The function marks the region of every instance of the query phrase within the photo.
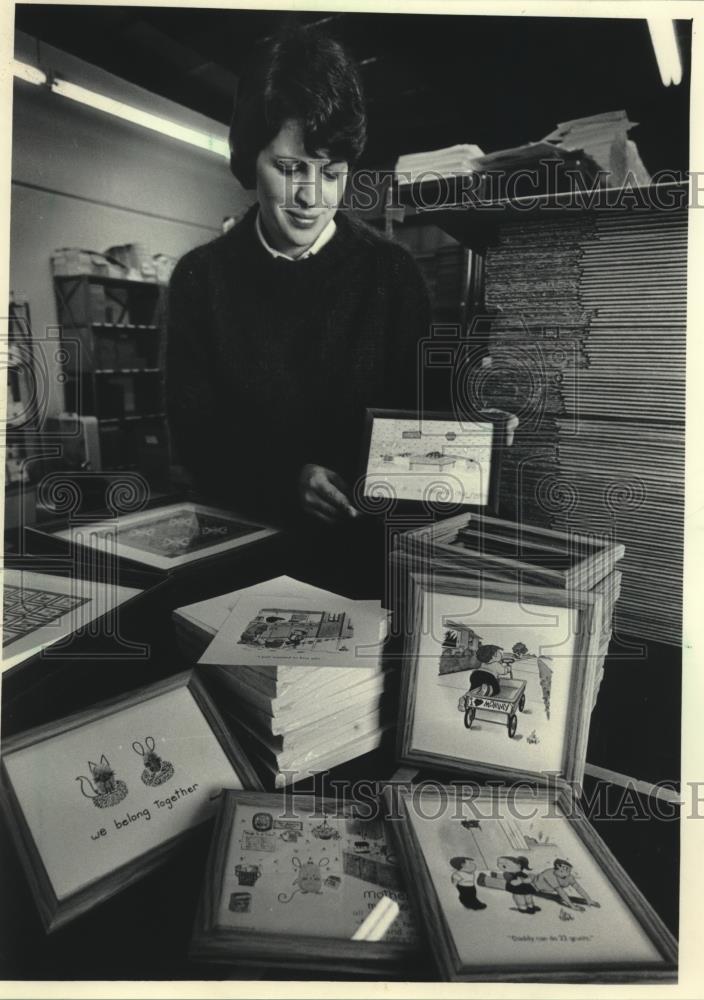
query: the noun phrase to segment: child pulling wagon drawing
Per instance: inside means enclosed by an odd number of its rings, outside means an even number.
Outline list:
[[[480,666],[471,671],[469,691],[459,699],[458,709],[465,713],[464,720],[466,728],[471,728],[479,709],[482,713],[482,720],[488,722],[505,721],[509,737],[513,738],[517,728],[516,712],[522,712],[525,706],[525,680],[514,681],[511,666],[514,660],[503,656],[503,648],[492,644],[480,645],[475,654]]]

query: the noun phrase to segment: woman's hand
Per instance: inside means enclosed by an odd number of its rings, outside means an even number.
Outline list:
[[[302,468],[298,481],[299,495],[302,507],[306,512],[327,523],[337,523],[346,518],[358,516],[358,511],[353,507],[348,498],[348,488],[343,479],[333,470],[314,464],[307,464]]]

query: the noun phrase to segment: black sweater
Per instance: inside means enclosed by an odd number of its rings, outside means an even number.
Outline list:
[[[227,234],[184,255],[174,271],[170,286],[167,358],[167,391],[170,426],[179,458],[193,476],[198,492],[263,519],[284,520],[296,506],[297,475],[305,463],[316,463],[338,471],[352,485],[359,466],[365,407],[412,408],[416,405],[418,341],[429,334],[429,304],[422,277],[410,253],[367,226],[338,212],[336,235],[314,256],[295,261],[272,257],[261,244],[254,229],[255,208]]]

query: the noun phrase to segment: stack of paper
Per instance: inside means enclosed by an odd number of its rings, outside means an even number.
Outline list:
[[[279,788],[373,750],[393,721],[393,704],[388,706],[390,678],[380,662],[387,617],[378,601],[353,601],[284,576],[258,585],[180,609],[173,614],[184,645],[211,671],[220,691],[219,708],[248,736],[255,752]]]
[[[401,155],[398,160],[395,169],[398,184],[412,184],[422,180],[432,179],[437,176],[446,177],[471,173],[475,168],[476,158],[483,156],[483,152],[476,144],[460,144],[437,150]]]
[[[630,121],[624,109],[560,123],[555,131],[545,137],[545,141],[550,142],[566,150],[583,150],[595,160],[601,169],[607,173],[609,186],[622,186],[628,177],[630,183],[645,185],[650,182],[650,176],[640,158],[636,144],[628,138],[628,132],[638,124]]]

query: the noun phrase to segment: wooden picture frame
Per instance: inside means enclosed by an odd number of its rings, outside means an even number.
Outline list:
[[[114,895],[166,860],[195,829],[212,818],[222,787],[237,781],[247,788],[261,788],[257,774],[225,724],[197,675],[189,671],[15,736],[2,743],[0,804],[46,931],[52,931]],[[143,728],[153,720],[161,699],[166,717],[158,741]],[[188,753],[212,774],[189,784]],[[71,767],[77,760],[91,776],[75,775]],[[82,883],[75,868],[79,863],[91,869]],[[115,856],[94,854],[112,843]],[[98,808],[94,814],[82,806],[89,797]],[[85,752],[76,750],[76,740],[85,740]],[[47,824],[46,816],[54,816],[54,824]],[[147,840],[139,842],[148,828]],[[69,845],[65,856],[62,845]]]
[[[60,641],[66,639],[135,599],[142,593],[140,589],[65,576],[38,572],[33,569],[9,566],[3,570],[3,591],[2,672],[5,679],[11,676],[26,662]]]
[[[38,541],[40,536],[50,539],[53,544],[78,546],[104,554],[106,558],[124,560],[130,564],[161,573],[171,573],[211,559],[237,551],[280,534],[279,530],[253,521],[230,511],[189,500],[152,507],[138,512],[90,521],[85,519],[68,525],[64,519],[29,529]],[[171,524],[175,524],[175,536],[167,535]],[[182,524],[190,519],[191,526]],[[193,527],[194,518],[199,523]]]
[[[369,841],[353,843],[341,813],[355,809],[355,802],[304,795],[287,796],[226,790],[222,799],[210,851],[203,890],[195,922],[190,951],[192,960],[328,972],[336,974],[401,975],[414,966],[419,942],[410,929],[405,889],[398,888],[399,871],[395,859],[368,853],[355,854],[348,849],[369,851]],[[296,903],[306,911],[314,909],[319,928],[327,930],[339,909],[340,891],[345,892],[345,881],[354,880],[366,916],[386,893],[404,908],[398,941],[353,940],[351,936],[306,933],[300,929],[306,918],[301,911],[286,909],[297,896]],[[252,919],[250,907],[262,923],[272,919],[269,915],[277,906],[282,919],[293,929],[264,931],[261,926],[238,929],[238,922]],[[264,890],[273,901],[270,908],[262,902],[258,910],[256,895],[271,879],[276,864],[275,882]],[[274,832],[261,835],[272,842],[262,845],[243,840],[266,828]],[[317,907],[334,896],[333,918],[327,917]],[[370,801],[359,807],[361,821],[370,816]],[[364,877],[372,873],[388,885],[375,883]],[[352,926],[360,924],[363,917],[352,914]],[[299,846],[295,848],[283,842],[290,836]],[[385,825],[382,836],[385,844],[391,841]],[[233,831],[242,834],[242,842],[233,842]],[[323,877],[321,866],[328,857],[327,876]],[[296,868],[284,863],[299,856]],[[238,863],[232,872],[231,860],[235,855]],[[234,912],[234,918],[224,918],[224,912]],[[370,817],[381,831],[379,818]]]
[[[409,571],[402,601],[401,622],[404,634],[404,652],[397,738],[397,759],[401,765],[429,766],[441,772],[540,784],[558,781],[571,783],[582,781],[599,650],[603,598],[599,592],[585,593],[436,574],[423,575]],[[543,628],[553,628],[562,663],[539,651],[543,644],[539,617],[546,619]],[[512,643],[513,658],[497,655],[509,646],[499,641],[505,635],[530,641]],[[489,690],[490,681],[483,674],[487,672],[495,674],[497,683]],[[536,653],[528,648],[535,643],[540,647]],[[484,660],[492,649],[493,659]]]
[[[506,434],[506,415],[499,412],[488,412],[473,420],[461,420],[451,413],[367,408],[358,492],[363,503],[374,507],[373,483],[381,486],[381,498],[393,497],[405,509],[425,503],[437,513],[455,513],[459,506],[495,513],[498,507],[502,456]],[[397,445],[403,436],[410,441],[427,439],[416,456],[411,442],[408,450],[414,454],[387,455],[374,457],[382,444],[376,437],[384,434]],[[389,464],[388,475],[380,464],[383,460]],[[430,454],[423,450],[430,447]]]
[[[434,785],[414,788],[387,785],[383,794],[412,902],[422,921],[443,979],[454,982],[666,983],[676,981],[677,941],[588,822],[567,789],[519,790],[480,789],[468,798],[466,788]]]
[[[597,537],[521,524],[478,513],[469,512],[429,525],[413,529],[399,536],[399,546],[420,563],[428,563],[457,572],[494,577],[498,579],[519,579],[525,582],[569,589],[589,590],[613,569],[626,552],[623,544]]]

